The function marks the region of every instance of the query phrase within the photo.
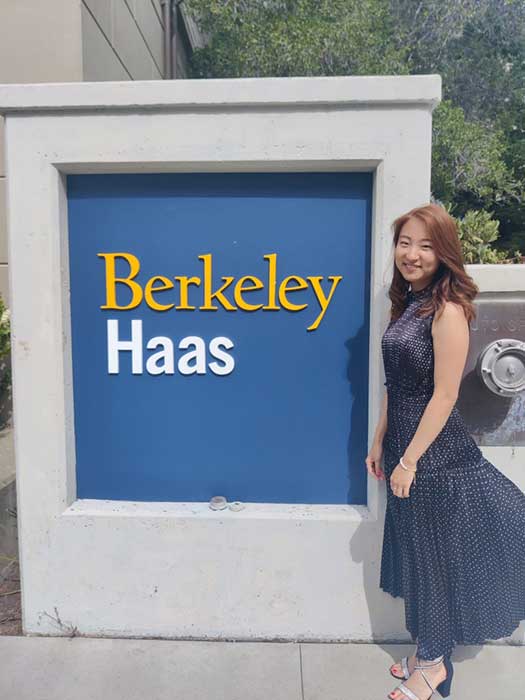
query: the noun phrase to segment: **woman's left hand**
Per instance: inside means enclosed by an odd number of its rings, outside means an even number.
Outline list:
[[[415,477],[415,472],[405,470],[399,462],[393,471],[390,477],[390,486],[394,495],[401,498],[407,498],[410,494],[410,487]],[[418,466],[416,465],[410,468],[415,468]]]

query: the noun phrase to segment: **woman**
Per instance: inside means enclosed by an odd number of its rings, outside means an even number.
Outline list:
[[[393,700],[428,700],[436,689],[444,698],[449,696],[453,671],[450,657],[455,643],[477,644],[511,635],[525,615],[525,494],[486,459],[470,435],[455,405],[468,351],[470,322],[475,316],[474,298],[479,290],[465,271],[457,229],[453,218],[441,206],[430,204],[412,210],[394,221],[395,265],[389,296],[392,302],[391,319],[381,341],[387,389],[372,447],[366,460],[367,470],[378,479],[386,479],[387,497],[381,566],[380,587],[391,595],[404,597],[406,626],[417,646],[414,654],[391,667],[391,675],[404,681],[387,696]],[[384,449],[384,472],[380,465]]]

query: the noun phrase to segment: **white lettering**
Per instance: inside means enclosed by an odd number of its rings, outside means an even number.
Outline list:
[[[142,374],[143,369],[142,330],[142,320],[131,320],[131,333],[132,337],[130,341],[119,340],[118,320],[114,319],[108,319],[107,324],[107,338],[108,374],[119,374],[119,351],[131,351],[132,355],[132,374]]]
[[[174,374],[174,354],[173,343],[170,338],[162,336],[157,336],[150,339],[147,344],[147,349],[154,349],[160,346],[162,349],[148,358],[146,365],[146,369],[148,373],[153,375],[166,374]],[[163,364],[157,364],[160,360]]]
[[[183,375],[205,375],[208,367],[216,375],[223,376],[231,373],[235,366],[235,358],[226,351],[234,347],[234,343],[228,337],[220,336],[211,339],[207,348],[204,339],[198,336],[186,336],[179,341],[178,349],[187,351],[180,356],[177,365],[178,372]],[[107,342],[108,374],[120,374],[120,352],[131,352],[132,374],[143,374],[143,335],[142,320],[135,319],[131,320],[131,340],[122,340],[119,336],[119,321],[115,319],[107,319]],[[151,375],[172,375],[176,372],[174,366],[175,360],[174,343],[171,338],[164,336],[155,336],[148,340],[146,346],[146,350],[158,350],[148,357],[146,363],[146,371]],[[207,366],[207,351],[216,361],[210,361]]]
[[[217,375],[226,375],[231,373],[236,365],[233,357],[221,348],[232,349],[234,346],[233,342],[227,337],[216,337],[211,340],[209,346],[210,354],[216,359],[220,360],[225,364],[221,365],[216,362],[210,362],[208,366],[213,373]]]
[[[180,373],[184,375],[199,374],[206,374],[206,350],[204,340],[197,336],[187,336],[180,341],[179,345],[179,349],[187,349],[193,345],[195,349],[182,355],[178,362],[178,369]],[[189,363],[194,360],[194,364]]]

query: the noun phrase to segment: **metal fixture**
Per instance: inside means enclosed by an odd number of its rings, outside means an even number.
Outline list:
[[[471,323],[470,344],[458,397],[457,406],[471,434],[479,445],[504,446],[525,446],[525,424],[523,418],[525,414],[525,297],[522,292],[482,293],[476,301],[477,313],[476,319]]]
[[[169,79],[176,78],[176,49],[178,16],[178,7],[185,0],[160,0],[162,8],[164,33],[163,41],[164,49],[164,79]]]
[[[230,510],[235,511],[240,511],[244,509],[246,505],[242,502],[238,501],[234,501],[228,504],[228,506]]]
[[[223,496],[215,496],[210,499],[209,508],[213,510],[225,510],[228,506],[227,499]]]
[[[171,21],[172,7],[172,0],[161,0],[163,19],[164,35],[163,39],[164,53],[164,79],[171,79],[172,75],[172,25]]]
[[[485,386],[496,395],[514,397],[520,392],[525,390],[525,343],[514,339],[500,339],[489,344],[479,356],[476,369]]]

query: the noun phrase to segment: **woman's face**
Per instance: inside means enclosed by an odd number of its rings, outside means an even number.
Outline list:
[[[432,241],[426,230],[425,224],[417,218],[411,218],[406,222],[401,230],[395,250],[395,263],[405,280],[410,283],[414,291],[424,288],[431,282],[439,266],[439,261],[434,252]]]

